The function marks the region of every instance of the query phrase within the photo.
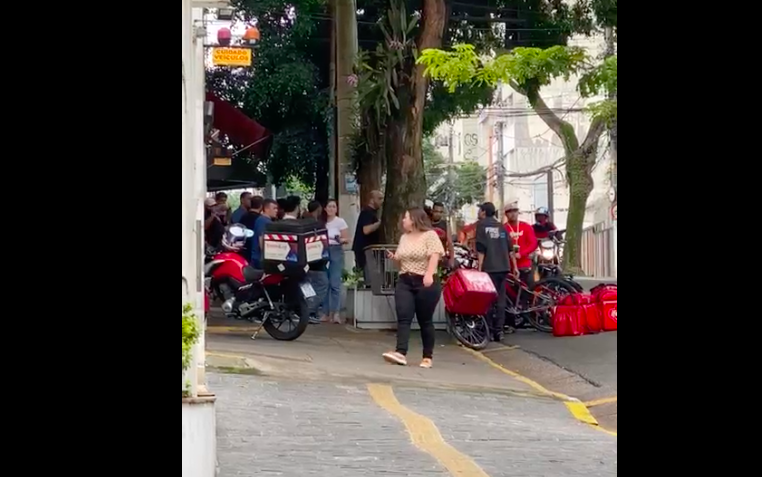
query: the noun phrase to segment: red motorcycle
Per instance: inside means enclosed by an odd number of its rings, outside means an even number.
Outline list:
[[[256,338],[262,328],[276,340],[291,341],[300,337],[308,327],[309,317],[308,299],[315,297],[315,292],[311,284],[296,277],[276,274],[266,274],[261,270],[254,269],[237,251],[241,248],[241,239],[223,240],[223,251],[208,253],[205,268],[207,294],[222,301],[222,309],[228,318],[248,321],[261,324],[252,337]],[[244,236],[244,240],[251,237],[254,233],[244,227],[237,224],[229,227],[226,236]]]

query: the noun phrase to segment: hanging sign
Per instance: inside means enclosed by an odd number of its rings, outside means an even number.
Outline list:
[[[213,65],[218,66],[240,66],[242,67],[251,66],[252,62],[252,50],[249,48],[213,48],[212,57]]]

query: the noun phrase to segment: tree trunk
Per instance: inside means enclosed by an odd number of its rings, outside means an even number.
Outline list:
[[[401,235],[401,219],[408,207],[423,206],[426,196],[426,184],[422,152],[423,130],[423,115],[429,82],[428,77],[424,77],[425,65],[415,65],[411,60],[410,66],[413,73],[408,83],[400,86],[399,97],[403,110],[400,118],[391,119],[388,132],[389,140],[385,202],[382,219],[382,232],[387,243],[396,243]],[[446,6],[444,0],[424,0],[420,32],[417,42],[418,51],[433,48],[441,48],[446,21]]]
[[[592,122],[586,138],[581,144],[572,125],[558,116],[555,112],[548,107],[536,88],[524,92],[518,85],[512,84],[513,88],[526,95],[534,110],[555,134],[560,138],[564,148],[566,168],[570,191],[570,198],[566,229],[566,245],[564,249],[563,268],[569,273],[582,275],[581,259],[582,233],[587,207],[587,202],[594,186],[592,171],[597,158],[598,142],[605,129],[605,122],[596,119]]]
[[[563,259],[563,269],[568,273],[579,275],[584,274],[581,265],[581,251],[583,226],[587,208],[587,202],[594,186],[589,155],[585,156],[578,150],[567,156],[566,166],[570,192],[570,198],[566,229],[566,242]],[[596,150],[591,152],[593,165],[595,163]]]
[[[357,181],[360,186],[361,205],[364,206],[369,203],[370,197],[370,192],[374,190],[382,190],[383,167],[385,158],[382,150],[374,154],[367,154],[360,164],[357,171]]]

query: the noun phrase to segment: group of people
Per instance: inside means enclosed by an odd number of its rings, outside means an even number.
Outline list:
[[[444,206],[435,203],[431,210],[413,208],[407,211],[403,220],[404,233],[395,252],[387,255],[398,263],[400,275],[395,292],[395,299],[398,325],[396,349],[382,355],[387,362],[406,366],[411,324],[415,315],[421,328],[423,348],[423,359],[420,366],[424,368],[432,368],[435,343],[435,332],[433,316],[441,296],[441,286],[436,279],[436,272],[442,258],[446,257],[451,267],[454,255],[452,249],[453,245],[444,218]],[[538,247],[538,238],[545,238],[556,228],[549,219],[548,209],[537,210],[535,226],[519,220],[519,207],[517,201],[508,204],[504,209],[505,223],[498,219],[496,206],[488,201],[479,207],[479,220],[459,237],[463,243],[470,244],[477,253],[479,270],[489,274],[499,295],[492,310],[490,326],[492,341],[502,341],[504,330],[514,331],[514,326],[506,327],[506,281],[509,274],[513,274],[526,283],[532,282],[532,255]]]
[[[436,202],[431,208],[414,207],[406,211],[402,220],[403,234],[394,252],[388,252],[388,258],[396,262],[400,273],[394,293],[398,326],[396,349],[383,354],[383,358],[392,364],[406,365],[412,321],[416,318],[421,328],[423,351],[422,368],[432,368],[435,343],[434,313],[441,299],[442,289],[437,277],[440,265],[454,266],[454,244],[446,221],[444,204]],[[223,236],[225,224],[240,223],[255,232],[241,252],[255,268],[261,268],[263,236],[267,223],[277,220],[290,220],[308,216],[323,223],[329,235],[329,261],[310,265],[309,277],[317,295],[311,310],[311,323],[333,322],[342,324],[342,276],[344,268],[344,245],[349,244],[348,224],[338,214],[338,203],[330,199],[324,207],[317,201],[310,202],[303,214],[300,209],[301,199],[295,196],[274,200],[244,192],[241,196],[241,206],[233,212],[225,207],[227,197],[223,192],[206,201],[206,237],[211,247]],[[528,284],[532,279],[532,254],[537,248],[538,240],[555,230],[546,208],[536,212],[537,223],[533,226],[519,220],[519,203],[513,202],[504,207],[505,223],[498,219],[496,206],[489,202],[480,205],[478,222],[465,227],[458,233],[458,241],[477,252],[479,270],[489,274],[499,295],[491,319],[492,340],[502,341],[505,327],[506,292],[505,287],[508,274],[513,274]],[[365,248],[380,243],[380,220],[378,214],[385,199],[381,191],[371,191],[368,202],[359,215],[352,246],[357,266],[364,271],[366,283],[370,282],[370,272],[365,254]]]
[[[343,245],[349,244],[348,226],[345,220],[338,216],[338,203],[334,200],[329,200],[324,207],[317,201],[311,201],[304,212],[301,208],[301,197],[291,196],[275,200],[256,196],[249,192],[243,192],[240,197],[240,206],[232,212],[227,205],[227,194],[219,193],[213,198],[206,199],[205,204],[206,209],[205,234],[208,245],[217,248],[228,224],[240,224],[255,232],[239,252],[255,268],[262,268],[262,253],[265,229],[268,223],[279,220],[292,220],[306,217],[310,217],[320,222],[328,230],[329,244],[329,260],[311,264],[308,273],[310,281],[317,295],[311,302],[311,324],[317,324],[325,322],[342,323],[342,274],[344,267],[344,258]]]

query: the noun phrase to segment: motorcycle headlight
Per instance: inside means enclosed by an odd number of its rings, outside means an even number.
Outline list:
[[[541,248],[544,249],[549,249],[551,250],[555,248],[555,246],[554,242],[549,240],[546,240],[541,242]]]
[[[541,255],[543,259],[548,260],[552,260],[555,258],[555,254],[554,250],[550,249],[543,249]]]

